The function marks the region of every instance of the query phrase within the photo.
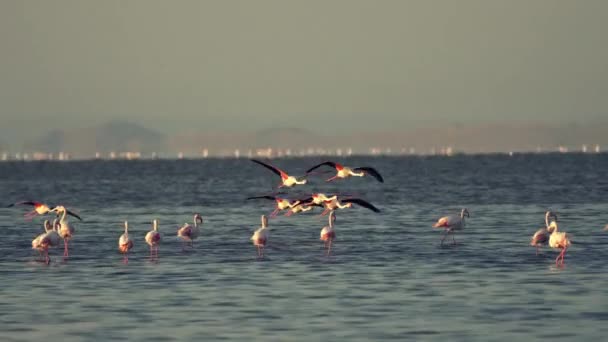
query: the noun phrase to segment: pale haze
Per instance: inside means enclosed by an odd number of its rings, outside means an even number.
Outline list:
[[[0,5],[0,116],[0,141],[15,144],[57,128],[73,129],[101,124],[118,119],[131,121],[163,133],[192,132],[250,131],[278,127],[299,127],[321,134],[392,130],[457,124],[506,123],[595,124],[608,118],[608,1],[349,1],[39,1],[1,0]]]

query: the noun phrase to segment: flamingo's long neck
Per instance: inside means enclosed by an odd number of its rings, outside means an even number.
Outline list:
[[[65,222],[66,220],[67,215],[67,211],[66,209],[62,209],[61,212],[62,212],[62,216],[61,217],[60,222]]]
[[[125,229],[124,233],[127,234],[128,234],[128,224],[129,223],[125,222]]]
[[[333,211],[332,211],[329,216],[329,227],[333,229],[334,225],[335,215]]]
[[[153,229],[154,231],[158,231],[158,225],[156,220],[154,220],[153,223]]]

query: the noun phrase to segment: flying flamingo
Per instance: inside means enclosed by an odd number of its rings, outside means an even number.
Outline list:
[[[145,241],[150,247],[150,258],[154,258],[154,257],[158,258],[158,253],[159,245],[161,238],[160,234],[158,231],[158,222],[155,218],[153,221],[153,229],[147,233],[145,237]]]
[[[193,226],[187,223],[185,223],[182,227],[177,230],[177,236],[184,240],[184,243],[190,242],[191,247],[193,247],[193,241],[200,235],[200,231],[199,224],[201,225],[203,224],[203,220],[201,215],[197,213],[194,216],[194,224]]]
[[[73,236],[75,230],[74,226],[69,223],[67,219],[67,214],[70,213],[72,214],[69,214],[81,220],[81,218],[77,215],[72,213],[67,209],[63,206],[57,206],[49,211],[51,212],[55,212],[59,215],[61,215],[59,222],[59,234],[64,241],[64,257],[69,257],[69,242]]]
[[[133,242],[130,238],[128,232],[128,223],[126,220],[124,223],[124,232],[119,238],[118,242],[119,252],[123,254],[124,254],[124,260],[123,258],[124,263],[128,263],[128,255],[130,250],[133,246]]]
[[[22,202],[18,202],[8,205],[7,208],[12,207],[19,205],[28,205],[33,206],[33,210],[29,212],[27,212],[24,216],[27,220],[31,220],[34,216],[39,215],[43,215],[47,214],[51,210],[49,206],[45,204],[40,202],[30,201],[20,201]]]
[[[48,249],[51,244],[51,239],[49,235],[53,228],[48,220],[44,220],[44,232],[38,235],[32,242],[32,249],[37,250],[40,254],[41,259],[44,255],[44,262],[49,265],[50,259],[48,253]]]
[[[268,216],[272,218],[276,217],[279,212],[283,210],[289,209],[296,205],[299,201],[291,201],[287,199],[274,196],[266,195],[264,196],[260,196],[248,197],[247,200],[256,199],[265,199],[272,200],[276,202],[276,207],[274,211]]]
[[[319,216],[324,216],[328,213],[338,209],[352,208],[354,204],[356,204],[379,214],[380,210],[372,204],[362,199],[357,198],[353,198],[339,199],[335,199],[330,199],[323,201],[323,205],[325,209]],[[318,206],[314,201],[309,204]]]
[[[254,232],[251,238],[253,245],[257,247],[258,257],[263,259],[264,255],[264,250],[266,245],[268,241],[269,235],[268,220],[266,216],[262,214],[261,218],[261,222],[262,226]]]
[[[278,188],[285,187],[292,187],[296,185],[302,185],[307,183],[307,179],[298,180],[296,177],[288,175],[286,172],[271,165],[255,159],[251,159],[251,161],[263,166],[276,174],[281,177],[281,184],[279,184]]]
[[[298,213],[305,212],[309,211],[313,209],[313,207],[308,205],[304,203],[299,203],[297,200],[296,204],[291,207],[285,215],[286,216],[291,216]]]
[[[336,175],[326,180],[327,182],[332,181],[336,179],[342,179],[347,178],[352,176],[359,177],[370,175],[380,182],[384,182],[383,178],[377,170],[371,167],[362,167],[352,168],[346,167],[338,163],[327,161],[316,165],[307,170],[305,174],[308,174],[314,170],[322,166],[328,166],[332,167],[338,171]]]
[[[329,215],[329,226],[327,226],[323,227],[320,233],[320,240],[324,242],[324,246],[327,250],[327,256],[329,256],[330,255],[332,243],[336,236],[334,229],[334,224],[335,220],[336,220],[334,211],[332,211]]]
[[[556,223],[548,228],[551,233],[549,240],[549,247],[556,249],[561,249],[560,254],[555,258],[556,265],[564,265],[564,260],[565,254],[567,250],[571,243],[569,236],[564,232],[558,232],[558,227],[556,221],[552,221]]]
[[[546,228],[541,228],[537,231],[535,233],[531,239],[530,245],[536,247],[536,255],[538,255],[540,247],[541,247],[548,242],[551,228],[557,225],[555,220],[557,220],[557,216],[551,211],[547,211],[545,215],[545,222]],[[549,217],[555,218],[549,224]]]
[[[456,244],[454,237],[454,233],[455,231],[464,229],[465,225],[465,214],[467,218],[471,216],[470,215],[467,208],[463,208],[461,211],[460,216],[455,215],[445,216],[440,218],[433,226],[435,228],[442,228],[446,230],[441,241],[441,245],[443,245],[443,242],[449,233],[452,233],[453,240],[453,244]]]

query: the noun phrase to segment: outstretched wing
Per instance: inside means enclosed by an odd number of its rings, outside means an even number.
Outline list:
[[[251,159],[251,161],[263,166],[268,169],[272,171],[276,174],[280,176],[282,178],[286,178],[289,176],[285,172],[271,165],[255,159]]]
[[[276,198],[277,197],[266,195],[264,196],[254,196],[246,198],[247,200],[256,199],[262,199],[275,200]]]
[[[356,172],[363,172],[372,176],[377,180],[380,182],[384,182],[383,178],[378,171],[371,167],[361,167],[357,168],[352,169]]]
[[[12,207],[19,205],[27,205],[36,206],[41,204],[43,203],[32,201],[21,201],[19,202],[13,203],[8,205],[7,208]]]
[[[326,165],[331,167],[336,168],[336,163],[329,161],[327,161],[316,165],[312,167],[306,171],[307,174],[320,167]]]
[[[380,212],[380,209],[379,209],[370,203],[364,200],[356,198],[352,198],[348,199],[345,199],[341,200],[341,202],[350,203],[356,204],[371,210],[377,213]]]
[[[72,216],[80,220],[81,222],[82,220],[82,218],[80,216],[69,210],[66,210],[67,214]]]

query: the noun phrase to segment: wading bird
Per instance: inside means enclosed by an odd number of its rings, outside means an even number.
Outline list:
[[[451,215],[442,217],[432,226],[435,228],[444,228],[445,232],[441,241],[442,246],[444,241],[448,234],[452,233],[453,240],[453,244],[456,244],[454,236],[455,231],[464,229],[465,225],[465,214],[468,219],[470,216],[468,209],[464,208],[461,211],[460,216],[456,215]]]
[[[153,223],[153,229],[148,232],[145,236],[145,241],[150,247],[150,258],[154,258],[154,257],[158,258],[159,242],[160,244],[161,237],[160,233],[158,231],[158,220],[154,219],[152,223]]]
[[[320,233],[320,240],[324,242],[324,246],[327,252],[327,256],[329,256],[330,255],[332,243],[336,236],[334,229],[334,223],[336,219],[335,217],[335,213],[332,211],[329,215],[329,225],[322,228],[321,232]]]
[[[73,225],[68,222],[67,215],[69,214],[81,220],[79,216],[71,212],[63,206],[57,206],[50,210],[50,212],[56,212],[57,215],[61,215],[59,222],[58,221],[59,227],[59,234],[64,241],[64,257],[69,257],[69,242],[72,238],[74,233],[75,233],[75,229]]]
[[[296,185],[302,185],[307,183],[307,180],[305,179],[298,180],[296,177],[288,175],[286,172],[271,165],[255,159],[251,159],[251,161],[260,165],[270,170],[276,174],[281,177],[281,182],[278,187],[292,187]]]
[[[383,178],[377,170],[371,167],[362,167],[352,168],[346,167],[338,163],[327,161],[316,165],[307,170],[306,174],[310,173],[314,170],[322,166],[328,166],[332,167],[337,171],[336,175],[326,180],[327,182],[332,181],[336,179],[342,179],[347,178],[353,176],[358,177],[362,177],[368,175],[373,177],[380,182],[384,182]]]
[[[130,239],[128,231],[128,223],[126,220],[124,223],[124,233],[119,237],[118,244],[119,252],[123,254],[124,254],[124,262],[127,263],[128,261],[128,256],[130,249],[132,249],[133,245],[133,241]]]
[[[540,247],[544,246],[548,242],[550,234],[550,227],[558,225],[556,223],[557,218],[556,214],[551,211],[547,211],[545,215],[545,228],[541,228],[537,231],[535,233],[531,239],[530,245],[536,247],[536,255],[538,255]],[[549,224],[549,217],[555,218]]]
[[[557,223],[553,220],[554,224],[550,225],[549,229],[551,232],[549,239],[549,246],[554,249],[559,249],[562,251],[558,255],[555,260],[557,266],[561,264],[563,267],[565,254],[567,250],[571,243],[569,236],[564,232],[559,232]]]
[[[200,234],[200,229],[199,225],[203,224],[202,216],[198,213],[195,213],[193,221],[195,225],[190,225],[189,223],[185,223],[182,227],[177,230],[177,236],[181,238],[186,245],[189,241],[191,247],[193,247],[193,242]]]
[[[264,256],[264,251],[265,247],[268,242],[269,235],[268,220],[266,216],[262,214],[261,218],[261,222],[262,226],[254,232],[251,238],[252,242],[257,249],[258,257],[263,258]]]
[[[51,244],[49,234],[53,229],[53,228],[48,220],[44,220],[44,232],[38,235],[32,242],[32,248],[39,252],[41,258],[46,264],[50,264],[50,259],[48,254],[48,250]]]

